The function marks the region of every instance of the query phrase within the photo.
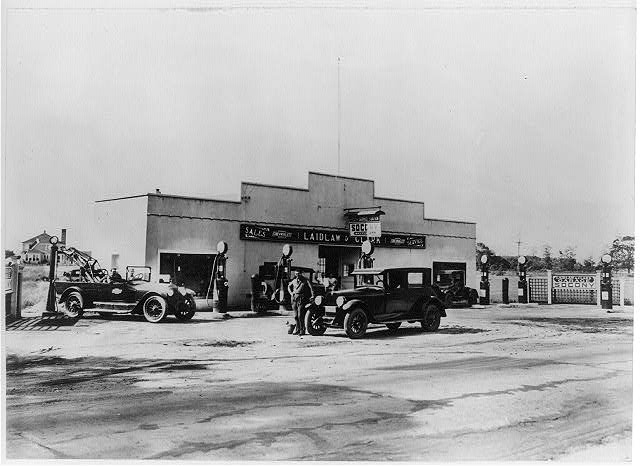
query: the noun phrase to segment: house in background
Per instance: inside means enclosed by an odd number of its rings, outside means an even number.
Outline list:
[[[51,244],[50,241],[53,235],[49,235],[44,229],[43,233],[28,239],[22,242],[22,252],[21,254],[23,263],[28,264],[44,264],[49,263],[50,259]],[[66,246],[66,229],[62,229],[58,244],[62,246]],[[66,257],[62,256],[59,259],[59,263],[63,263]]]

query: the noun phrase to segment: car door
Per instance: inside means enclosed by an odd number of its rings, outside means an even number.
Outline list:
[[[406,295],[407,293],[407,275],[405,271],[395,270],[389,270],[385,276],[385,304],[384,309],[380,318],[381,321],[391,321],[401,319],[407,309]]]

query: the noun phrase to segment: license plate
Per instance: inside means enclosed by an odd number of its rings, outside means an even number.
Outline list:
[[[337,310],[337,306],[325,306],[325,314],[328,315],[335,315]]]

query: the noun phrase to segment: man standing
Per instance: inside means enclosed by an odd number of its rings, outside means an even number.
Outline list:
[[[290,295],[296,323],[296,328],[293,334],[304,336],[305,332],[304,316],[305,318],[305,305],[314,297],[313,290],[309,282],[298,270],[294,270],[294,279],[289,283],[288,288]]]

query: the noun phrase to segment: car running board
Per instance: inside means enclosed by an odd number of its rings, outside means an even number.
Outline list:
[[[102,310],[117,311],[130,311],[134,309],[137,303],[125,303],[103,302],[94,302],[94,309]]]

